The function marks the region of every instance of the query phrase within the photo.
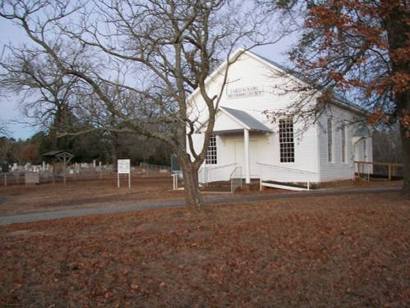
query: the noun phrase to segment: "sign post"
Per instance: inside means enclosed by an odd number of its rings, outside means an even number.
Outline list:
[[[120,174],[128,174],[128,186],[130,190],[131,188],[131,177],[130,159],[119,159],[117,162],[117,187],[120,188]]]

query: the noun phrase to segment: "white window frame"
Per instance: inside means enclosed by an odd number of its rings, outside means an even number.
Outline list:
[[[328,118],[327,121],[327,158],[329,163],[333,163],[334,161],[334,151],[333,146],[334,148],[333,123],[332,118]]]
[[[344,123],[342,123],[341,128],[341,162],[343,163],[347,163],[347,142],[346,143],[347,137],[347,133],[346,124]]]
[[[217,146],[216,137],[213,133],[210,137],[208,146],[205,160],[205,164],[210,165],[217,165]]]
[[[287,118],[279,119],[279,135],[278,133],[279,140],[279,155],[280,163],[295,163],[295,153],[294,130],[294,125],[292,116]]]

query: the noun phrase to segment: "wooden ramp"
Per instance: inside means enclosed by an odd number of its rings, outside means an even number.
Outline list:
[[[306,185],[297,183],[290,183],[274,181],[265,181],[261,180],[260,183],[260,188],[262,191],[263,187],[267,187],[281,189],[295,191],[309,191],[310,189],[310,183],[306,181]]]

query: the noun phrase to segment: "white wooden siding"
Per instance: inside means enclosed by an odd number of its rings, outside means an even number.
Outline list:
[[[342,121],[352,121],[356,114],[352,112],[332,105],[331,114],[333,121],[333,162],[327,162],[327,145],[326,122],[328,114],[324,114],[318,121],[307,129],[300,123],[295,123],[295,163],[281,163],[278,130],[278,122],[274,123],[263,114],[267,111],[285,110],[298,99],[298,93],[289,93],[285,95],[279,90],[288,80],[278,76],[277,71],[262,61],[248,54],[243,54],[239,60],[232,65],[229,71],[227,88],[223,92],[219,107],[227,107],[245,111],[271,129],[273,133],[250,133],[250,173],[252,177],[257,177],[269,171],[267,167],[261,167],[258,163],[281,167],[276,169],[272,168],[272,179],[281,180],[276,178],[294,173],[286,168],[308,171],[304,174],[298,174],[297,179],[301,182],[307,181],[316,182],[349,179],[353,177],[353,157],[352,138],[353,128],[346,124],[346,162],[342,163],[341,148],[341,139],[339,127]],[[223,178],[228,179],[232,168],[232,163],[242,164],[243,158],[243,133],[217,135],[218,166],[227,166],[224,172],[219,169],[218,174],[224,174]],[[200,119],[196,126],[203,125],[208,117],[207,107],[198,93],[189,98],[191,117]],[[267,90],[259,96],[241,97],[230,97],[227,93],[233,89],[254,86]],[[241,128],[236,122],[223,115],[218,115],[216,122],[216,130],[223,130],[228,127]],[[220,90],[219,86],[223,76],[217,74],[212,81],[207,84],[208,93],[212,96],[218,94]],[[202,134],[196,134],[194,140],[197,151],[202,147],[203,139]],[[372,159],[371,139],[368,143],[368,158]]]
[[[349,179],[352,179],[354,174],[354,166],[353,162],[354,158],[353,135],[357,127],[359,119],[353,113],[332,105],[328,107],[327,111],[320,116],[317,127],[318,134],[319,150],[320,172],[320,182]],[[327,120],[330,116],[332,118],[333,128],[333,158],[332,162],[328,162],[328,149]],[[346,161],[342,162],[342,141],[340,128],[344,123],[346,126]],[[371,138],[367,138],[367,144],[368,161],[372,161],[372,151]]]

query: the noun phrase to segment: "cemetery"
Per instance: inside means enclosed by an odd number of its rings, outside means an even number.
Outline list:
[[[112,164],[104,164],[100,161],[95,160],[88,163],[67,162],[57,161],[42,162],[42,164],[31,164],[19,165],[15,163],[11,165],[2,164],[2,172],[0,172],[0,194],[3,199],[0,214],[22,213],[46,209],[59,209],[71,206],[77,207],[89,204],[122,200],[173,199],[182,199],[184,195],[184,188],[183,177],[173,155],[170,166],[141,163],[132,166],[127,159],[120,160],[114,168]],[[278,194],[289,191],[289,187],[285,187],[286,190],[278,189],[262,189],[259,179],[253,179],[251,185],[245,185],[244,179],[239,175],[233,175],[230,180],[200,184],[201,193],[205,195],[212,194],[229,196],[235,194],[258,195],[262,193],[273,194]],[[311,189],[319,191],[331,189],[344,189],[391,188],[399,188],[402,182],[397,172],[399,166],[392,164],[392,177],[370,178],[368,173],[356,173],[356,179],[324,183],[319,187],[312,186]],[[126,161],[125,171],[118,168],[122,168],[121,161]]]
[[[50,208],[56,209],[71,205],[80,206],[87,203],[91,203],[124,200],[158,199],[183,196],[183,191],[173,191],[170,167],[143,163],[137,166],[130,167],[129,174],[121,174],[116,172],[112,165],[104,165],[100,162],[94,161],[90,163],[73,163],[66,166],[65,175],[62,163],[34,165],[27,164],[23,166],[15,165],[10,166],[9,171],[0,173],[1,177],[0,184],[0,195],[7,199],[2,204],[0,210],[3,214],[35,211],[39,209]]]
[[[102,161],[94,161],[90,163],[75,163],[64,165],[64,162],[47,163],[43,161],[42,165],[38,165],[27,163],[24,165],[18,165],[16,162],[11,165],[3,164],[1,172],[0,186],[19,185],[44,184],[49,183],[64,183],[64,179],[68,182],[87,180],[107,180],[115,176],[116,172],[111,163],[102,165]],[[145,163],[142,163],[138,166],[132,167],[131,172],[133,176],[141,176],[166,175],[170,176],[171,172],[170,167]]]

